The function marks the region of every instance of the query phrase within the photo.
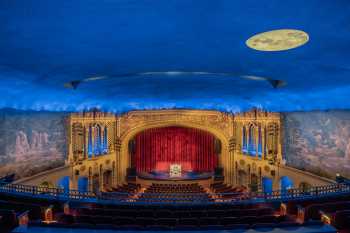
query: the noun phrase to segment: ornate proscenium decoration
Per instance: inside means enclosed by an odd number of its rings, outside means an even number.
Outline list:
[[[278,30],[274,30],[261,33],[255,35],[251,37],[246,41],[246,45],[251,48],[255,50],[264,51],[280,51],[287,50],[299,47],[303,45],[309,41],[309,37],[307,33],[303,31],[299,30],[291,29],[282,29]]]
[[[276,170],[277,163],[281,158],[280,129],[280,113],[271,113],[258,110],[237,114],[203,110],[174,110],[161,110],[133,111],[120,115],[95,111],[82,113],[74,113],[69,117],[68,136],[69,154],[67,163],[72,167],[72,171],[79,171],[70,175],[74,181],[85,177],[88,181],[89,190],[102,190],[106,187],[121,184],[127,180],[127,170],[132,167],[131,153],[134,136],[147,129],[172,126],[194,128],[206,131],[216,136],[215,149],[219,157],[218,167],[222,168],[226,184],[250,186],[251,179],[238,178],[245,174],[259,178],[254,187],[258,187],[262,176],[272,177],[269,171]]]

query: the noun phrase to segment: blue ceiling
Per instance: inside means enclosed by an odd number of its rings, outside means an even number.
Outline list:
[[[214,0],[66,0],[0,0],[0,7],[0,107],[12,107],[22,109],[72,111],[95,107],[110,111],[123,112],[131,109],[184,108],[213,109],[236,112],[258,107],[273,111],[284,111],[350,108],[350,1],[346,0]],[[244,42],[255,33],[284,28],[303,30],[309,34],[311,40],[302,47],[281,52],[263,52],[249,49]],[[243,76],[254,76],[282,80],[288,84],[279,88],[272,88],[269,82],[239,78]],[[102,75],[103,78],[87,82],[82,82],[76,90],[64,87],[64,83]],[[163,72],[167,71],[183,71],[185,75],[123,75],[149,72]],[[210,75],[194,75],[190,72],[208,72]],[[215,75],[215,73],[229,73],[232,75]]]

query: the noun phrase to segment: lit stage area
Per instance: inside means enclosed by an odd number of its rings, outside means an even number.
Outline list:
[[[214,176],[214,172],[203,172],[205,173],[183,171],[180,176],[173,176],[168,172],[159,172],[153,171],[148,173],[142,172],[143,173],[138,173],[137,177],[141,179],[151,180],[156,181],[194,181],[210,179]]]
[[[221,147],[220,141],[213,135],[203,130],[176,126],[170,126],[168,127],[156,128],[148,129],[137,134],[129,143],[129,148],[131,155],[131,170],[136,170],[137,179],[137,183],[146,184],[151,182],[155,183],[193,182],[209,183],[214,176],[214,171],[218,165],[218,157],[220,153]]]

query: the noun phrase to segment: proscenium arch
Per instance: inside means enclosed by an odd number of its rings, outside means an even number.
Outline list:
[[[119,169],[121,174],[120,175],[118,182],[123,182],[126,176],[126,170],[130,165],[130,158],[128,150],[128,144],[131,139],[136,135],[141,132],[148,129],[154,128],[158,128],[174,126],[192,128],[199,129],[213,134],[216,138],[220,140],[221,144],[221,152],[219,156],[218,161],[219,166],[224,169],[225,180],[228,174],[227,168],[228,162],[226,162],[229,156],[229,140],[224,133],[217,129],[212,127],[204,126],[199,124],[182,122],[183,123],[168,121],[168,122],[164,122],[144,124],[136,126],[130,129],[124,133],[121,137],[121,145],[119,158],[120,160],[120,165]]]

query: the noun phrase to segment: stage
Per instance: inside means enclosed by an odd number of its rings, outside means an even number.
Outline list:
[[[209,187],[210,185],[213,181],[214,173],[212,172],[203,172],[199,173],[193,172],[184,172],[178,177],[171,177],[169,173],[170,172],[159,172],[154,171],[150,172],[141,172],[137,174],[137,183],[141,184],[141,186],[148,186],[152,184],[153,183],[169,184],[176,183],[197,183],[203,186],[204,187]]]

